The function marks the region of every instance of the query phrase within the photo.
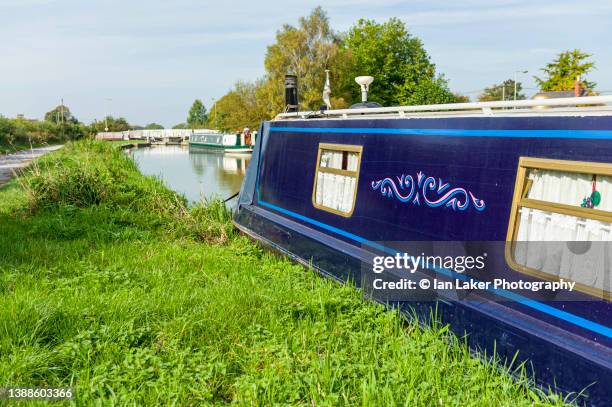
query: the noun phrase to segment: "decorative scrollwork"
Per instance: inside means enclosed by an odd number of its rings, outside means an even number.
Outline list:
[[[412,175],[402,175],[395,178],[388,177],[371,182],[371,186],[373,190],[379,190],[382,195],[389,198],[394,197],[402,202],[410,202],[415,205],[420,205],[421,201],[428,206],[434,208],[443,206],[458,211],[466,211],[471,204],[477,212],[482,212],[486,208],[486,204],[483,199],[478,199],[472,192],[460,187],[452,188],[440,178],[435,178],[430,176],[426,177],[420,170],[417,174],[416,183]],[[432,197],[432,193],[436,195]]]

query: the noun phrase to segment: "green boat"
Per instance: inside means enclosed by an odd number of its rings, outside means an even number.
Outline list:
[[[246,132],[235,134],[226,134],[211,130],[204,131],[194,131],[189,138],[189,145],[192,147],[203,149],[215,150],[224,152],[249,153],[253,151],[255,137],[251,133]]]

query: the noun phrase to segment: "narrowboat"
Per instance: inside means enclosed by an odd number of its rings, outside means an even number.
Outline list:
[[[612,105],[612,97],[594,96],[573,98],[394,107],[359,107],[350,109],[284,113],[261,124],[255,148],[239,196],[233,222],[241,232],[328,277],[355,285],[371,298],[427,322],[432,315],[445,323],[479,355],[497,355],[501,361],[524,364],[540,387],[576,396],[579,402],[594,405],[612,405],[612,185]]]
[[[254,138],[250,133],[226,134],[212,130],[201,131],[195,130],[189,137],[189,146],[194,148],[212,150],[223,152],[245,153],[249,153],[253,151],[252,141]]]

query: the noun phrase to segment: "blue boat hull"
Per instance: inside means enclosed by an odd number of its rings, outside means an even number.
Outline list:
[[[506,278],[518,278],[518,273],[507,265],[500,243],[506,239],[519,158],[524,156],[551,159],[612,163],[612,118],[605,116],[587,117],[501,117],[413,119],[309,120],[264,123],[241,192],[234,223],[247,234],[339,281],[352,281],[359,287],[364,278],[362,267],[373,254],[391,249],[384,242],[417,241],[451,241],[474,242],[480,251],[487,250],[495,274]],[[593,405],[612,405],[612,340],[610,302],[576,292],[572,298],[558,298],[554,301],[508,298],[497,301],[457,301],[440,297],[433,301],[401,301],[394,304],[408,313],[415,311],[422,319],[428,319],[432,310],[460,336],[466,334],[470,347],[511,360],[518,354],[516,362],[527,361],[540,385],[566,392],[584,392],[584,400]],[[318,147],[320,143],[364,146],[354,210],[350,218],[317,209],[312,202]],[[456,202],[433,203],[424,197],[406,202],[381,195],[379,180],[407,175],[429,177],[440,184],[460,185],[475,198],[463,208]]]

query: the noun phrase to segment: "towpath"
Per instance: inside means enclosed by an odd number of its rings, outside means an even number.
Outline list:
[[[58,149],[62,147],[62,145],[56,145],[52,146],[29,149],[8,154],[0,155],[0,187],[3,185],[14,176],[14,172],[21,168],[25,167],[30,161],[45,154]]]

